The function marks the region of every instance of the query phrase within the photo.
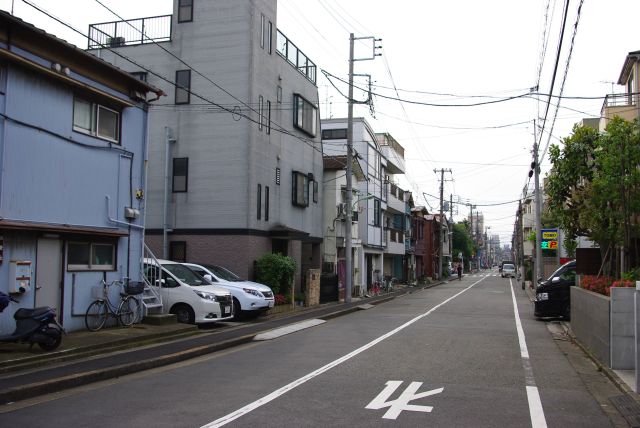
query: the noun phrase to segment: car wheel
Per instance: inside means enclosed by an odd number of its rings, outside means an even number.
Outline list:
[[[171,309],[170,313],[175,314],[179,323],[191,324],[195,324],[195,315],[193,309],[189,306],[185,304],[180,304],[175,306]]]
[[[233,300],[233,308],[234,320],[238,320],[242,319],[243,316],[240,302],[234,297]]]

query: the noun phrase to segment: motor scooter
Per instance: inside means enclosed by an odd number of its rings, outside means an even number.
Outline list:
[[[32,309],[20,308],[15,312],[14,317],[16,321],[16,327],[13,333],[6,335],[0,335],[0,343],[29,343],[32,347],[36,342],[42,350],[51,351],[55,349],[60,345],[62,338],[62,333],[66,333],[62,327],[56,320],[56,314],[55,309],[48,307],[39,307]],[[0,292],[0,313],[12,302],[19,303],[16,299],[4,293]]]

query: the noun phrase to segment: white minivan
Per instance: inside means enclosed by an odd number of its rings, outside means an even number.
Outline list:
[[[208,264],[183,263],[188,267],[214,284],[226,289],[233,295],[234,314],[239,317],[242,312],[249,313],[251,312],[256,313],[264,311],[274,307],[274,295],[270,287],[266,285],[242,279],[232,272],[220,266]]]
[[[209,323],[233,318],[233,306],[232,297],[229,291],[209,283],[181,263],[158,259],[144,259],[144,274],[151,285],[156,287],[162,297],[163,313],[169,313],[176,314],[178,322],[194,324]]]

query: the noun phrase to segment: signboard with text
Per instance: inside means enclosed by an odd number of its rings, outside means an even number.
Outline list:
[[[558,248],[558,229],[541,229],[541,242],[540,244],[542,249],[557,250]]]

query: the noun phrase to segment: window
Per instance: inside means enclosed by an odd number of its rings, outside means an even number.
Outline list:
[[[187,192],[188,184],[188,158],[173,158],[173,163],[172,191],[175,193]]]
[[[282,103],[282,88],[279,84],[277,87],[276,95],[277,101],[278,103]]]
[[[270,134],[271,128],[271,101],[267,101],[267,118],[266,127],[267,125],[266,132],[268,134]]]
[[[293,172],[292,195],[292,203],[297,206],[303,207],[307,207],[309,204],[309,180],[308,175],[300,172],[295,171]]]
[[[345,128],[341,128],[339,129],[326,129],[322,130],[322,139],[324,140],[341,139],[347,139],[347,129]]]
[[[378,198],[373,200],[374,205],[373,224],[375,226],[380,226],[381,224],[381,202]]]
[[[298,128],[314,138],[316,135],[317,111],[317,107],[315,106],[298,94],[294,94],[294,126]]]
[[[272,54],[273,48],[273,42],[272,44],[273,36],[273,25],[271,21],[269,21],[268,26],[268,41],[267,39],[268,53],[271,54]]]
[[[261,184],[257,184],[257,219],[259,220],[261,219],[262,207],[262,188]]]
[[[119,142],[119,123],[120,114],[116,111],[96,103],[91,102],[80,98],[74,98],[73,121],[73,130],[108,140],[114,142]]]
[[[259,96],[258,105],[258,124],[259,130],[262,130],[264,119],[263,109],[264,107],[264,99],[262,95]]]
[[[191,22],[193,19],[193,0],[179,0],[178,5],[178,22]]]
[[[173,241],[169,243],[169,256],[170,260],[183,263],[187,261],[186,254],[186,241]]]
[[[69,242],[67,248],[67,270],[72,271],[86,270],[105,271],[115,270],[115,253],[116,245],[111,242],[88,242]]]
[[[147,82],[148,73],[146,72],[131,72],[130,74],[137,78],[139,80],[144,81],[142,82]]]
[[[175,89],[175,104],[186,104],[190,103],[190,84],[191,70],[176,70]]]
[[[265,186],[265,213],[264,220],[267,221],[269,220],[269,209],[270,197],[269,186]]]
[[[313,183],[313,202],[316,203],[318,202],[318,182],[314,180]]]
[[[265,29],[266,31],[265,24],[265,18],[264,14],[261,14],[261,26],[260,43],[260,47],[263,48],[264,48],[265,44]]]

